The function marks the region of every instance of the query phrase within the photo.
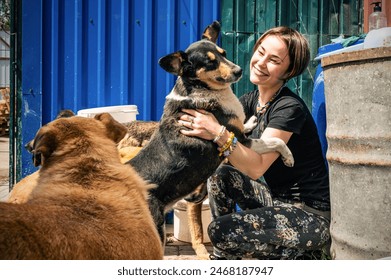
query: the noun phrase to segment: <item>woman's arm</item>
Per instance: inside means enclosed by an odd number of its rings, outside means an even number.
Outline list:
[[[274,152],[262,154],[259,154],[253,150],[242,145],[238,143],[236,148],[228,158],[231,164],[239,170],[251,178],[255,180],[262,176],[268,169],[272,164],[280,155],[278,152]],[[291,132],[284,131],[272,128],[266,128],[261,137],[261,139],[265,139],[271,137],[277,137],[281,139],[286,143],[288,142],[292,134]]]
[[[246,147],[239,143],[237,143],[236,147],[232,153],[228,157],[231,164],[239,170],[253,179],[257,179],[263,175],[272,164],[280,155],[279,153],[275,152],[263,154],[259,154],[249,148]],[[182,130],[181,133],[188,136],[195,136],[207,140],[214,140],[221,130],[221,126],[216,119],[213,114],[203,111],[197,111],[188,109],[184,109],[185,115],[181,116],[179,122],[184,126],[193,130]],[[266,128],[262,135],[261,139],[272,137],[277,137],[281,139],[286,143],[288,142],[292,134],[293,133],[273,128]],[[229,138],[230,134],[230,131],[225,131],[216,143],[220,147],[224,145]]]

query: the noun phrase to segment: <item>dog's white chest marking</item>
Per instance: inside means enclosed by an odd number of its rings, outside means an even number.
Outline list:
[[[187,100],[196,103],[204,104],[208,103],[212,98],[216,100],[221,105],[224,112],[231,113],[237,116],[239,120],[243,123],[245,118],[245,116],[242,105],[238,99],[233,93],[230,89],[223,90],[218,92],[218,94],[213,94],[208,90],[203,90],[199,91],[199,94],[195,94],[190,97],[188,96],[179,95],[174,89],[170,93],[170,94],[166,96],[166,100],[185,101]]]

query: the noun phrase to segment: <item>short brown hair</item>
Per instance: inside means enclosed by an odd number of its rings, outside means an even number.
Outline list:
[[[276,36],[282,39],[283,42],[285,43],[288,50],[288,54],[290,59],[290,64],[287,70],[288,76],[286,80],[288,80],[303,73],[307,67],[309,63],[310,59],[310,53],[308,41],[306,39],[302,34],[295,30],[289,27],[283,26],[279,26],[271,29],[265,32],[257,41],[254,46],[253,51],[254,53],[258,48],[259,46],[267,36]]]

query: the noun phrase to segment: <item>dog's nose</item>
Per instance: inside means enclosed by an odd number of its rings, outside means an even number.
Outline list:
[[[241,77],[242,75],[243,70],[239,67],[238,66],[238,70],[237,68],[233,73],[235,76],[236,77]]]
[[[30,141],[26,144],[25,144],[24,148],[29,152],[31,153],[33,149],[33,140]]]

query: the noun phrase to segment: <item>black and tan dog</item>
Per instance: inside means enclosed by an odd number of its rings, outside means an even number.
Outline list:
[[[163,259],[163,251],[160,239],[149,210],[146,197],[151,186],[144,181],[130,166],[121,164],[116,145],[126,134],[126,127],[118,123],[108,114],[100,114],[93,119],[81,117],[60,118],[42,127],[37,133],[32,145],[32,151],[35,165],[42,165],[34,180],[36,182],[28,195],[28,201],[20,204],[8,203],[0,203],[0,259]]]
[[[150,191],[149,204],[152,215],[157,226],[162,243],[165,239],[164,230],[164,215],[177,201],[190,194],[212,174],[223,160],[218,151],[215,143],[195,137],[188,137],[181,134],[180,130],[185,129],[177,122],[184,108],[197,109],[203,109],[212,112],[222,125],[226,126],[228,130],[234,132],[239,141],[260,153],[275,151],[279,152],[287,165],[293,165],[292,155],[283,141],[277,138],[265,140],[250,140],[245,137],[243,124],[245,117],[241,104],[232,91],[230,86],[241,78],[242,69],[227,59],[224,50],[215,44],[219,35],[220,25],[217,21],[205,28],[203,39],[192,44],[184,51],[179,51],[166,56],[159,60],[160,66],[167,71],[178,76],[175,86],[166,98],[163,115],[156,130],[148,144],[132,159],[128,162],[145,180],[158,186]]]

